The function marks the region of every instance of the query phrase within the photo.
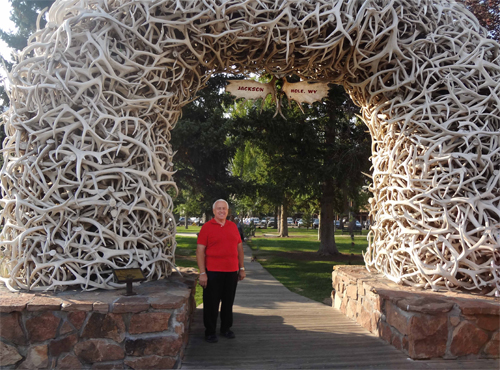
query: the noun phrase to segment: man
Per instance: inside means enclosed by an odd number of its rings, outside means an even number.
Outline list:
[[[244,265],[244,255],[242,242],[236,224],[226,219],[229,210],[228,203],[221,199],[215,202],[213,206],[214,219],[204,224],[197,239],[197,261],[200,273],[199,284],[204,288],[203,295],[205,335],[206,342],[217,343],[216,327],[219,308],[221,304],[221,335],[230,339],[235,338],[235,334],[230,329],[233,323],[233,304],[238,280],[243,280],[246,276]]]

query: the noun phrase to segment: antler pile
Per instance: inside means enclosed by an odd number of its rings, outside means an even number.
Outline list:
[[[6,117],[7,139],[4,145],[5,164],[1,172],[4,228],[1,235],[6,282],[11,288],[50,289],[79,283],[82,289],[112,288],[110,268],[136,266],[146,269],[149,280],[170,274],[175,248],[172,202],[167,190],[173,186],[170,135],[182,108],[214,72],[268,72],[280,77],[292,74],[342,83],[362,110],[373,139],[374,177],[372,211],[375,221],[365,262],[394,280],[419,285],[498,290],[500,283],[495,263],[500,247],[500,147],[499,98],[500,74],[499,45],[488,38],[473,16],[461,7],[443,0],[341,1],[136,0],[69,0],[58,2],[50,9],[48,27],[37,32],[19,58],[19,63],[10,74],[12,106]]]

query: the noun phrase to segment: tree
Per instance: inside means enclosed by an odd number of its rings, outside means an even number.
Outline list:
[[[171,141],[172,146],[177,152],[174,158],[175,167],[177,171],[175,178],[179,188],[183,191],[179,200],[186,201],[196,199],[200,204],[201,213],[210,214],[214,200],[223,198],[228,200],[237,190],[238,181],[231,176],[229,169],[230,160],[235,156],[235,149],[228,140],[228,119],[224,117],[224,106],[231,103],[232,99],[229,95],[222,92],[226,83],[224,76],[220,75],[211,78],[204,89],[198,92],[198,99],[183,107],[183,115],[176,125]],[[192,204],[188,208],[193,209]]]
[[[341,86],[331,86],[328,97],[323,104],[318,105],[317,119],[315,121],[316,128],[321,134],[322,139],[319,148],[319,157],[316,162],[319,167],[316,171],[317,179],[315,183],[320,184],[312,190],[317,194],[320,205],[320,220],[319,231],[320,247],[318,252],[323,255],[333,255],[338,253],[334,236],[334,214],[346,212],[347,199],[353,200],[358,198],[362,186],[366,184],[366,177],[361,173],[369,171],[370,165],[368,159],[371,152],[371,139],[363,122],[354,116],[359,111],[347,95]]]
[[[303,113],[295,103],[290,104],[284,99],[282,109],[283,117],[279,116],[274,117],[276,108],[270,104],[265,104],[262,113],[258,104],[247,109],[246,114],[241,114],[234,117],[234,136],[251,143],[257,147],[263,155],[264,170],[259,171],[259,183],[268,185],[271,192],[266,195],[268,200],[281,208],[281,221],[280,236],[287,236],[287,216],[289,203],[300,195],[308,195],[311,201],[318,199],[321,206],[321,220],[320,233],[321,247],[319,252],[325,254],[338,254],[334,238],[333,222],[334,210],[344,209],[345,198],[353,199],[366,181],[360,171],[369,171],[370,137],[364,125],[353,117],[358,110],[350,100],[341,87],[335,86],[330,91],[329,99],[321,103],[316,103],[312,106],[303,105]]]
[[[15,24],[18,29],[14,32],[7,32],[0,30],[0,38],[6,42],[8,46],[17,50],[23,50],[27,45],[27,41],[32,34],[36,31],[37,20],[40,13],[43,9],[48,8],[56,1],[54,0],[8,0],[11,4],[11,14],[10,18]],[[40,19],[40,27],[43,28],[47,22],[42,16]]]
[[[24,49],[27,45],[28,39],[36,30],[37,19],[41,11],[45,8],[49,8],[56,0],[8,0],[11,4],[11,13],[10,18],[18,29],[14,32],[7,32],[0,29],[0,39],[6,42],[7,46],[17,51]],[[9,106],[10,102],[4,86],[3,79],[0,82],[0,111],[5,111]],[[7,56],[0,56],[0,68],[4,63],[8,69],[12,68],[13,63],[9,62]],[[45,27],[46,20],[42,17],[40,20],[40,27]]]
[[[480,24],[488,30],[491,37],[496,41],[500,41],[500,0],[461,0],[468,9],[477,17]]]
[[[296,106],[291,106],[285,103],[281,110],[286,118],[275,116],[276,107],[268,101],[261,112],[260,104],[256,104],[249,107],[244,114],[236,115],[233,119],[233,128],[232,135],[256,147],[261,156],[260,162],[261,166],[256,173],[245,175],[255,181],[258,195],[264,198],[271,204],[281,209],[280,216],[281,223],[280,228],[280,236],[287,236],[288,227],[286,222],[288,210],[288,205],[296,195],[305,192],[308,186],[308,179],[301,175],[309,165],[308,160],[311,156],[306,152],[315,150],[314,145],[308,144],[317,141],[312,137],[315,133],[305,121],[307,117]]]

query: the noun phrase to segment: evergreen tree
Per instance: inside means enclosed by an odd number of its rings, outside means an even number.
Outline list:
[[[230,160],[235,156],[235,150],[228,138],[229,127],[228,120],[224,115],[224,106],[232,103],[232,98],[223,92],[226,82],[225,78],[220,75],[211,78],[208,82],[206,87],[198,92],[198,99],[183,107],[183,116],[177,123],[172,135],[171,145],[177,152],[174,158],[174,167],[177,171],[175,177],[176,182],[183,196],[176,201],[177,204],[193,199],[200,203],[200,213],[211,214],[213,202],[221,198],[229,200],[231,196],[238,190],[238,183],[231,175],[229,169]]]

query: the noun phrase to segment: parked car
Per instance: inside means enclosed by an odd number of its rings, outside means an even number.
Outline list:
[[[312,227],[314,229],[319,228],[319,220],[320,219],[316,218],[313,220]]]

